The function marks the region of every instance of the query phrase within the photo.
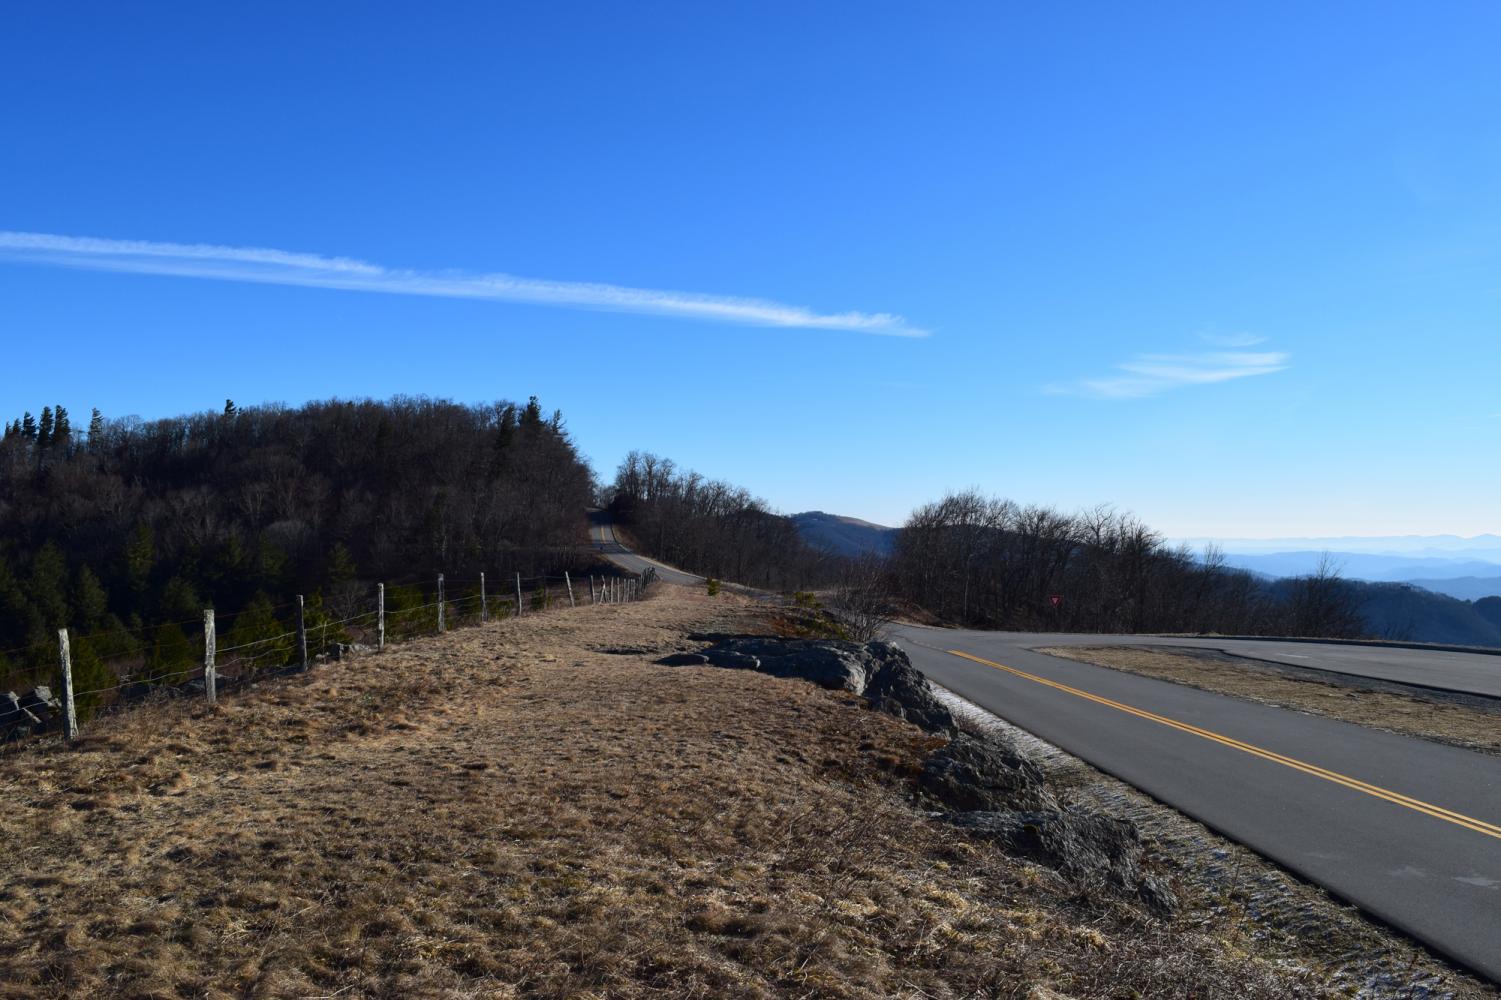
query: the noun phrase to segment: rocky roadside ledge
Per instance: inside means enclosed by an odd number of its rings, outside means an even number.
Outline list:
[[[1051,868],[1084,891],[1105,891],[1146,905],[1153,912],[1170,915],[1178,901],[1164,879],[1143,871],[1144,843],[1134,822],[1065,799],[1045,782],[1043,769],[1010,739],[1000,733],[973,734],[960,731],[951,712],[936,696],[927,679],[912,666],[905,652],[893,643],[769,638],[762,636],[693,635],[712,644],[700,650],[670,654],[656,661],[663,666],[706,666],[755,671],[781,678],[804,680],[861,697],[870,709],[893,715],[948,740],[924,761],[915,780],[916,790],[935,807],[935,814],[967,835],[998,844],[1008,852]]]

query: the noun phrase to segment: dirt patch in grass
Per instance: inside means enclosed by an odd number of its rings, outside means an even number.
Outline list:
[[[1055,874],[953,832],[913,797],[911,776],[937,741],[891,716],[860,710],[849,696],[745,671],[653,666],[650,657],[691,646],[687,633],[754,629],[756,610],[743,599],[664,587],[648,602],[566,610],[463,630],[328,666],[224,699],[216,709],[186,702],[153,706],[98,723],[76,749],[47,744],[0,758],[0,997],[1026,997],[1044,983],[1073,997],[1278,997],[1333,994],[1338,984],[1281,952],[1264,955],[1245,922],[1200,909],[1166,921],[1114,898],[1085,895]]]
[[[1041,648],[1038,652],[1116,669],[1259,702],[1488,753],[1501,753],[1501,701],[1463,694],[1434,691],[1231,655],[1217,650],[1188,647],[1138,647],[1128,646],[1076,646]]]

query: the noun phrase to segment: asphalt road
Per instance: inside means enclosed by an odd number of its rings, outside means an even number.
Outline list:
[[[1027,646],[1070,645],[1108,645],[1112,644],[1189,646],[1210,648],[1241,656],[1304,667],[1497,698],[1501,698],[1501,655],[1392,647],[1245,639],[1205,639],[1153,636],[1100,636],[1069,634],[1017,634],[1017,641]]]
[[[689,574],[632,552],[623,546],[616,537],[611,519],[607,511],[589,511],[591,542],[596,550],[609,561],[631,573],[642,573],[649,568],[655,568],[659,578],[665,582],[688,586],[697,586],[705,582],[702,577]]]
[[[1037,653],[1034,646],[1119,643],[1206,644],[1241,654],[1241,643],[1134,637],[993,633],[897,626],[890,630],[921,671],[943,686],[1110,773],[1341,896],[1495,982],[1501,982],[1501,759]],[[1419,676],[1454,676],[1449,653],[1287,643],[1288,651],[1249,641],[1261,657],[1294,656],[1286,662],[1337,669],[1417,671]]]

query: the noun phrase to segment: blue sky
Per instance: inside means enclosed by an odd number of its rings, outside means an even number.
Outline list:
[[[420,392],[470,401],[535,394],[564,413],[581,446],[605,475],[634,446],[751,487],[783,510],[823,509],[897,524],[912,506],[962,486],[1068,507],[1111,501],[1175,536],[1267,536],[1501,531],[1501,127],[1501,8],[1493,4],[1142,5],[868,4],[623,5],[111,4],[10,6],[0,41],[0,328],[6,347],[0,406],[7,418],[48,403],[150,417],[243,403]]]

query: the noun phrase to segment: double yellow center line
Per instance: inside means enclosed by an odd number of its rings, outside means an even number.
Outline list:
[[[1497,839],[1501,839],[1501,826],[1468,816],[1311,764],[1195,726],[1144,710],[958,650],[947,650],[952,655],[967,659],[1122,712],[1218,743],[1246,753],[1372,796]]]

